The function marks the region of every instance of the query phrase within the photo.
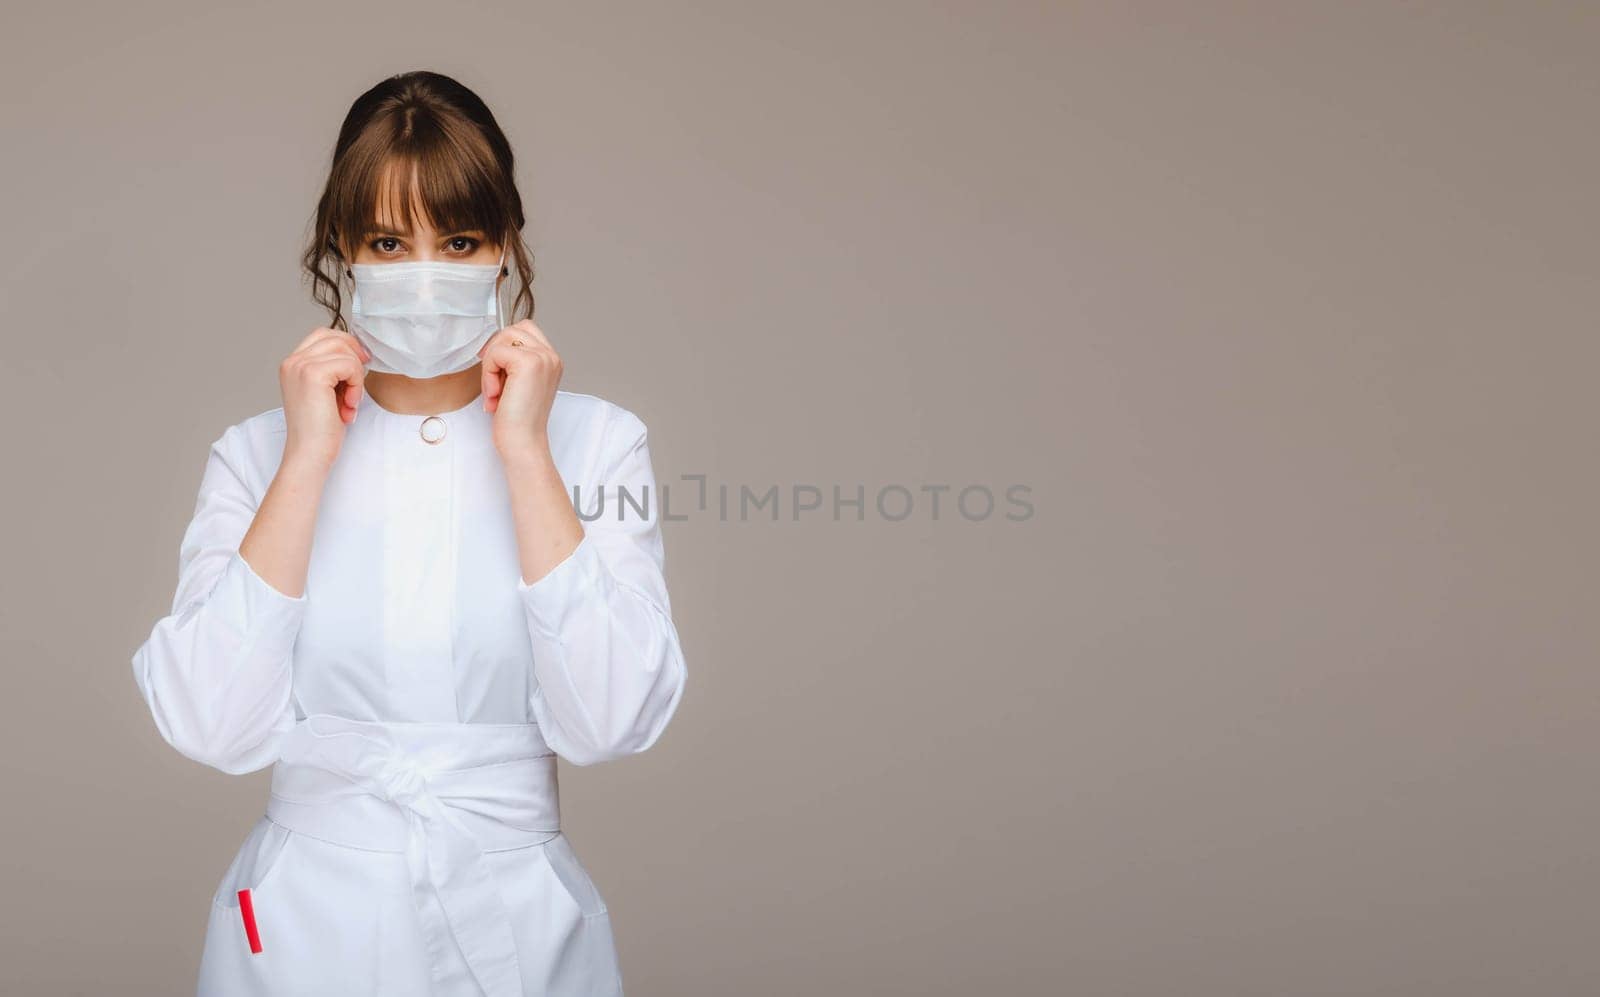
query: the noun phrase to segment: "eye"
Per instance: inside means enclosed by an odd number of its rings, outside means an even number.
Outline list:
[[[481,240],[475,238],[464,236],[457,236],[450,239],[447,243],[454,251],[469,255],[476,250],[481,243]]]
[[[372,240],[368,245],[377,252],[384,253],[391,253],[396,251],[399,247],[399,240],[393,237],[385,236]]]

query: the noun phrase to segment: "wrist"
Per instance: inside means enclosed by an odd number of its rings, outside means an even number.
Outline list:
[[[495,441],[496,448],[503,462],[508,466],[529,467],[535,468],[553,466],[554,462],[547,438],[543,433],[531,435],[525,438],[513,441]]]
[[[334,460],[322,455],[295,450],[285,452],[277,473],[277,477],[313,482],[326,478]]]

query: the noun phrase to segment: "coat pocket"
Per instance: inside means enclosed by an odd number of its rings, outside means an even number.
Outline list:
[[[565,834],[559,833],[543,844],[541,851],[568,898],[577,907],[583,918],[593,918],[608,914],[606,902],[571,846]]]
[[[293,832],[263,816],[244,840],[214,893],[213,906],[236,909],[240,906],[239,890],[249,889],[253,900],[257,901],[270,894],[285,850],[293,836]]]

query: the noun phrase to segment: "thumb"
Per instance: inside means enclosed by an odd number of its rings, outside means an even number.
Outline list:
[[[497,369],[491,360],[486,358],[481,365],[480,377],[481,381],[481,391],[484,401],[485,410],[491,412],[495,410],[503,381]]]

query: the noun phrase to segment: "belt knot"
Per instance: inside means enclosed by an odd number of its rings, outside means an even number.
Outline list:
[[[420,809],[421,803],[431,794],[428,781],[422,769],[403,755],[394,755],[386,760],[377,773],[377,785],[383,798],[413,810]]]

